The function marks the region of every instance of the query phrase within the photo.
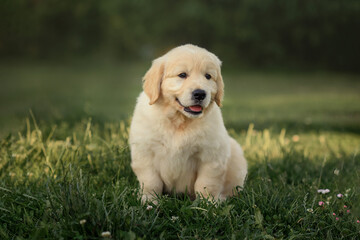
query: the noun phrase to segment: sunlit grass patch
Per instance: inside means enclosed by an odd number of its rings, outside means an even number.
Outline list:
[[[244,132],[228,131],[243,146],[249,163],[249,173],[246,186],[238,195],[224,202],[215,204],[199,199],[192,201],[187,197],[165,196],[160,197],[158,205],[141,205],[137,181],[130,167],[130,151],[127,143],[128,133],[128,122],[109,123],[101,125],[92,123],[91,119],[76,123],[71,127],[65,124],[59,126],[37,125],[35,119],[27,120],[25,130],[1,140],[0,157],[0,236],[5,240],[16,236],[26,238],[77,238],[82,239],[107,237],[133,239],[138,237],[171,239],[184,238],[267,238],[271,239],[278,238],[355,238],[359,235],[360,199],[360,159],[358,154],[360,138],[353,134],[330,132],[287,134],[285,128],[279,132],[267,130],[257,130],[253,124]],[[318,189],[330,189],[327,194],[318,193]],[[343,194],[341,198],[336,195]]]

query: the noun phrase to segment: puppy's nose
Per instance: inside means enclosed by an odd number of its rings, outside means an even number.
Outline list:
[[[192,99],[200,101],[204,100],[206,96],[206,92],[205,91],[200,89],[197,89],[193,91],[192,94]]]

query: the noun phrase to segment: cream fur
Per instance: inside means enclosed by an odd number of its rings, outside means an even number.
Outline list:
[[[193,196],[197,193],[205,197],[209,196],[220,199],[233,195],[235,186],[243,186],[247,171],[247,164],[240,145],[228,135],[224,125],[220,109],[224,86],[220,68],[221,62],[215,55],[202,48],[189,44],[175,48],[163,56],[153,61],[152,66],[144,76],[143,92],[138,97],[130,129],[131,165],[143,190],[143,203],[147,200],[154,200],[155,196],[167,192],[187,193]],[[195,115],[184,111],[184,107],[195,105],[190,96],[195,89],[203,89],[206,93],[206,97],[201,104],[203,110],[201,114]],[[187,79],[182,79],[178,75],[183,72],[187,73]],[[205,78],[206,72],[212,76],[210,80]]]

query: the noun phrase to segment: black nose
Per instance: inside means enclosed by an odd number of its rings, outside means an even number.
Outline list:
[[[200,89],[197,89],[193,91],[192,94],[192,96],[193,94],[192,99],[196,100],[201,101],[204,99],[205,99],[206,95],[206,92],[205,91]]]

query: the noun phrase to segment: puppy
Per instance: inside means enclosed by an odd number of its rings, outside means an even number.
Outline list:
[[[224,88],[220,67],[221,63],[218,57],[204,49],[193,45],[187,44],[173,49],[164,55],[154,60],[151,67],[143,78],[143,91],[138,98],[131,124],[129,140],[132,160],[131,166],[138,179],[143,191],[142,202],[153,201],[156,196],[166,192],[184,193],[194,197],[197,193],[206,198],[223,199],[234,194],[235,186],[243,186],[247,171],[247,164],[240,145],[228,135],[224,125],[220,109]]]

